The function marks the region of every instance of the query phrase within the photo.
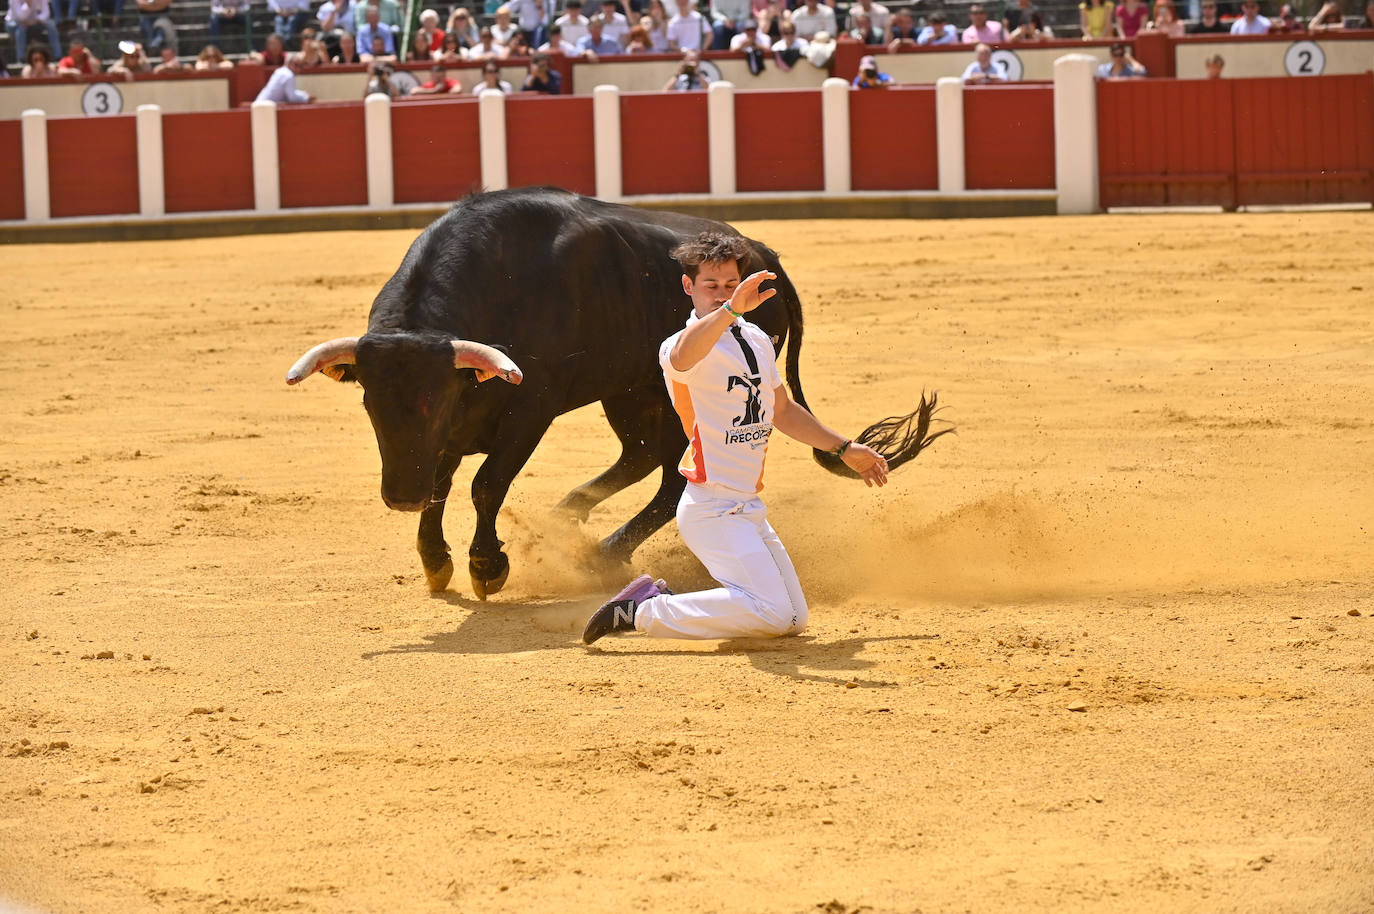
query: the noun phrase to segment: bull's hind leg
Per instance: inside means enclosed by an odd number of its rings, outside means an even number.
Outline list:
[[[451,488],[453,476],[462,459],[461,455],[450,456],[447,452],[442,458],[436,474],[432,498],[421,514],[417,536],[417,549],[420,555],[429,590],[434,594],[445,590],[452,577],[454,568],[450,555],[450,549],[443,536],[442,523],[445,504]]]
[[[662,391],[643,389],[604,399],[602,403],[608,421],[622,446],[621,455],[606,471],[566,495],[555,507],[580,522],[586,522],[590,512],[597,504],[648,476],[661,463],[656,449],[663,420],[664,395]]]
[[[662,467],[662,478],[658,489],[648,505],[600,544],[600,551],[605,558],[626,564],[635,550],[656,531],[673,519],[687,481],[677,469],[687,444],[687,439],[664,391],[662,395],[659,430],[654,449],[656,463]]]

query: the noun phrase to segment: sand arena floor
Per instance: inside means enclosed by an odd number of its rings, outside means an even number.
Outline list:
[[[10,249],[0,322],[0,454],[0,908],[65,912],[403,911],[910,912],[1374,911],[1374,280],[1369,213],[916,222],[741,223],[780,250],[808,308],[803,387],[823,420],[852,431],[937,387],[958,429],[877,492],[825,475],[802,447],[780,439],[770,453],[767,501],[810,595],[813,625],[802,638],[753,643],[577,642],[581,623],[603,592],[577,570],[580,552],[645,501],[649,482],[599,508],[581,533],[549,518],[550,505],[612,460],[614,441],[595,406],[560,419],[516,485],[499,522],[514,564],[507,590],[481,605],[464,589],[430,597],[413,547],[416,517],[388,512],[377,497],[379,457],[357,390],[319,377],[289,390],[283,373],[315,341],[364,330],[367,307],[415,233],[354,233]],[[687,588],[706,581],[669,527],[638,552],[635,564]],[[462,496],[449,509],[447,538],[461,556],[472,529]]]

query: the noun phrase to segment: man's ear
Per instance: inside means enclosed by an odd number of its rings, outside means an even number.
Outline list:
[[[684,273],[681,278],[683,290],[689,296],[691,296],[693,288],[693,282],[690,276]]]

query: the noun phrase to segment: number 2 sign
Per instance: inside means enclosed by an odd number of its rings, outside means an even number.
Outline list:
[[[1286,72],[1291,76],[1310,76],[1319,75],[1324,71],[1325,63],[1325,55],[1321,48],[1316,42],[1309,40],[1303,40],[1292,43],[1286,51],[1284,61]]]

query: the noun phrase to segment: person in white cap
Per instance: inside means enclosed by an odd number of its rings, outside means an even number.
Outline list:
[[[852,81],[852,87],[865,89],[872,88],[885,88],[893,84],[893,79],[890,74],[880,71],[875,56],[867,55],[861,58],[859,66],[859,72]]]
[[[611,633],[637,631],[656,637],[706,639],[797,634],[806,626],[809,611],[793,564],[767,517],[760,497],[767,448],[774,429],[809,446],[831,451],[870,486],[886,484],[888,461],[876,451],[832,431],[789,397],[780,377],[770,337],[743,317],[776,293],[759,287],[778,275],[765,270],[740,280],[740,264],[752,254],[748,241],[741,236],[704,232],[671,252],[683,268],[682,286],[695,308],[684,329],[663,342],[658,356],[672,402],[691,443],[679,471],[688,479],[676,513],[681,538],[721,586],[697,593],[673,594],[664,582],[642,574],[591,616],[582,637],[588,645]]]
[[[121,55],[118,61],[111,65],[108,72],[112,74],[120,74],[127,80],[133,80],[135,73],[152,73],[152,65],[144,53],[142,46],[135,41],[125,40],[118,43],[118,49]]]

